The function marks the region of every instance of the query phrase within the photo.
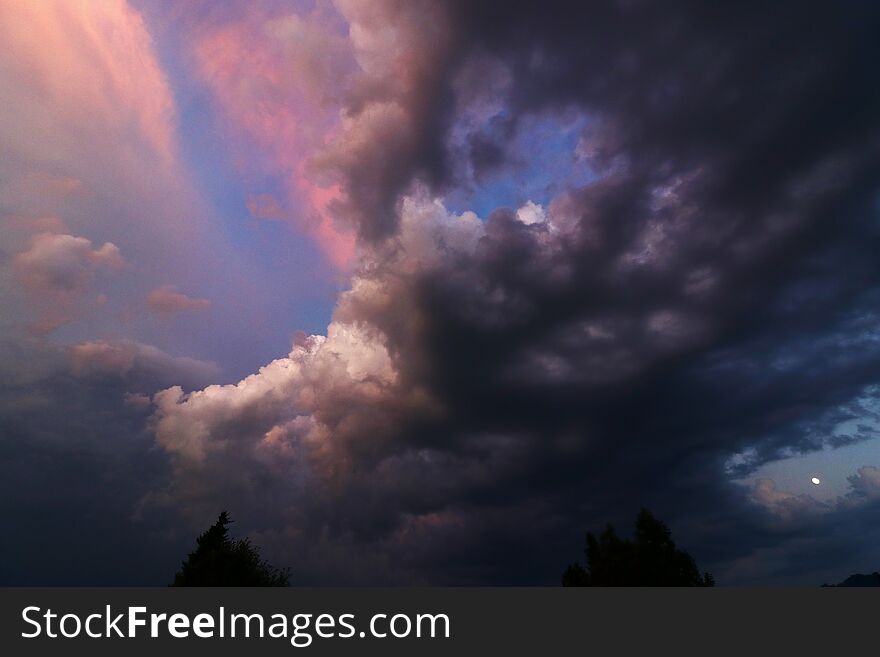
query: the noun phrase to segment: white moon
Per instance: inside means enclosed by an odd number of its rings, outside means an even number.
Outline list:
[[[817,486],[821,484],[821,480],[817,477],[812,477],[811,480],[812,484],[813,484]]]

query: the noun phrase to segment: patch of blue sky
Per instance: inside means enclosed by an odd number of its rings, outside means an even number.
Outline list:
[[[830,501],[849,492],[848,478],[856,473],[858,469],[864,466],[880,467],[880,400],[875,396],[864,396],[859,401],[865,412],[864,416],[853,418],[841,423],[832,430],[830,438],[859,436],[863,439],[838,447],[833,447],[831,439],[822,449],[808,453],[794,455],[764,464],[745,477],[735,481],[749,485],[760,479],[773,479],[778,489],[797,494],[809,494],[820,500]],[[810,481],[815,476],[822,482],[817,486]]]
[[[586,185],[596,176],[578,154],[578,145],[588,120],[583,114],[568,112],[529,115],[522,118],[510,143],[506,145],[507,153],[506,163],[495,171],[484,175],[482,180],[471,181],[446,195],[444,201],[448,208],[456,212],[471,210],[483,218],[499,207],[517,208],[530,201],[546,206],[558,194],[566,189]]]
[[[217,361],[229,376],[243,375],[289,351],[293,332],[323,333],[329,323],[336,297],[344,283],[310,238],[299,232],[291,223],[253,218],[246,204],[250,196],[269,193],[280,200],[284,198],[281,181],[265,172],[270,168],[260,166],[261,151],[229,134],[215,108],[209,91],[191,73],[182,54],[186,46],[172,26],[154,31],[157,49],[175,98],[180,156],[196,190],[206,203],[213,227],[236,254],[235,262],[227,262],[220,275],[210,277],[203,289],[180,289],[186,293],[211,299],[211,311],[202,317],[201,331],[191,332],[190,318],[181,317],[176,320],[181,336],[166,335],[174,329],[166,325],[157,328],[150,318],[130,327],[130,337],[150,342],[174,342],[174,336],[188,354]],[[248,159],[247,175],[243,177],[242,168],[234,158]],[[179,283],[171,280],[156,283]]]

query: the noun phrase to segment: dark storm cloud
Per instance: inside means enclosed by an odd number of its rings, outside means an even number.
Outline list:
[[[593,118],[598,170],[610,163],[606,179],[557,200],[558,214],[576,225],[572,238],[546,260],[540,247],[542,228],[524,227],[502,211],[490,218],[479,257],[421,278],[418,298],[426,325],[421,354],[431,363],[423,377],[456,415],[461,427],[438,430],[440,437],[466,430],[533,431],[536,467],[522,487],[566,491],[560,499],[612,499],[618,490],[631,507],[657,497],[674,517],[697,488],[707,495],[718,486],[721,462],[734,451],[755,448],[754,465],[787,451],[813,450],[823,444],[835,414],[878,376],[878,353],[872,336],[876,325],[878,154],[876,48],[877,9],[869,5],[743,4],[724,9],[691,2],[660,6],[637,3],[545,5],[465,3],[460,8],[459,41],[495,55],[512,67],[511,111],[516,115],[573,104]],[[552,454],[553,434],[575,434],[584,451],[580,459]]]
[[[312,163],[317,170],[341,176],[345,200],[338,210],[359,229],[363,259],[350,290],[341,296],[327,335],[298,338],[291,352],[238,383],[187,392],[175,386],[158,393],[150,425],[162,454],[153,473],[113,498],[151,516],[175,509],[200,524],[227,505],[277,564],[292,567],[294,582],[553,583],[567,563],[579,557],[582,532],[610,521],[624,525],[643,504],[671,523],[678,540],[723,582],[838,580],[823,573],[880,556],[857,527],[877,515],[875,472],[866,469],[851,481],[851,494],[829,508],[763,484],[750,493],[729,480],[781,455],[864,439],[869,427],[844,438],[829,433],[843,421],[864,416],[857,400],[871,397],[880,372],[880,348],[876,340],[880,86],[875,68],[880,11],[870,3],[735,3],[388,3],[343,4],[364,74],[352,88],[342,138]],[[530,160],[504,139],[531,116],[575,111],[587,119],[578,149],[591,173],[589,184],[564,190],[527,222],[515,209],[499,208],[484,220],[450,214],[431,196]],[[87,426],[118,426],[120,436],[142,436],[143,395],[180,381],[155,376],[174,367],[140,348],[91,343],[87,366],[58,378],[52,398],[65,399],[64,385],[81,376],[71,409],[105,408],[91,397],[108,385],[117,401],[100,420],[86,416],[72,436],[87,435]],[[30,417],[10,424],[12,435],[41,425]],[[66,430],[54,419],[44,434],[62,436]]]
[[[72,585],[165,584],[192,539],[190,528],[182,529],[178,519],[139,511],[143,497],[162,482],[168,459],[156,449],[146,424],[150,413],[148,393],[177,380],[192,386],[202,386],[217,374],[211,364],[172,357],[156,349],[134,343],[90,343],[76,346],[67,353],[33,339],[0,342],[0,459],[3,475],[0,479],[0,512],[4,520],[4,539],[0,545],[0,582],[4,585]],[[95,352],[103,352],[104,362],[95,362]]]
[[[878,381],[880,354],[876,340],[878,155],[877,8],[870,4],[740,3],[467,3],[446,5],[427,39],[417,38],[427,27],[398,3],[375,4],[359,18],[364,42],[387,24],[414,67],[364,101],[360,127],[370,136],[379,124],[400,129],[400,140],[365,142],[364,151],[345,150],[349,198],[366,241],[363,264],[336,310],[328,338],[313,338],[248,380],[185,397],[173,391],[158,398],[157,439],[176,459],[178,477],[167,496],[186,505],[232,496],[261,519],[253,525],[276,555],[298,554],[294,575],[304,581],[552,582],[577,552],[582,530],[628,519],[643,504],[669,520],[686,546],[730,581],[808,581],[832,563],[844,568],[866,544],[832,536],[876,512],[872,501],[843,507],[832,522],[812,520],[813,501],[776,503],[779,495],[752,496],[728,479],[781,456],[864,439],[870,427],[845,438],[829,434],[841,421],[858,417],[854,401]],[[474,62],[508,72],[498,91],[508,128],[538,112],[577,110],[589,119],[580,145],[594,180],[556,196],[540,220],[525,222],[513,210],[499,209],[483,222],[452,216],[410,185],[416,181],[441,192],[456,181],[457,169],[513,166],[529,155],[480,146],[479,128],[469,131],[471,164],[438,150],[462,107],[462,74]],[[800,522],[780,520],[779,509],[804,514]]]
[[[350,0],[339,0],[337,7],[349,24],[350,35],[361,73],[350,87],[344,112],[344,123],[341,138],[312,160],[312,168],[320,174],[340,176],[345,198],[336,202],[335,212],[356,228],[361,239],[369,243],[390,236],[395,228],[394,210],[398,195],[406,189],[415,176],[432,181],[444,179],[447,169],[443,141],[451,107],[447,75],[456,56],[445,5],[429,1],[364,3]]]
[[[717,182],[719,195],[747,210],[750,198],[758,202],[782,179],[793,175],[818,158],[834,158],[835,150],[862,139],[874,116],[873,30],[878,10],[868,2],[827,3],[779,2],[770,7],[754,1],[721,6],[688,1],[659,4],[642,2],[550,3],[476,1],[442,3],[340,2],[343,13],[352,26],[355,48],[365,72],[349,92],[346,138],[320,161],[341,173],[350,198],[350,215],[364,236],[374,239],[393,233],[394,202],[416,177],[442,187],[457,180],[463,163],[452,160],[443,143],[462,101],[484,93],[501,79],[510,84],[508,114],[493,121],[505,127],[492,140],[485,132],[473,135],[472,152],[478,166],[488,157],[495,163],[499,143],[517,117],[547,108],[574,105],[609,122],[617,155],[639,156],[637,166],[653,171],[723,160],[727,177]],[[761,162],[751,159],[755,150],[761,151]]]

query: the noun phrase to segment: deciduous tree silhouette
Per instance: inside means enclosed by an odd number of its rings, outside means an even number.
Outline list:
[[[570,565],[562,575],[562,586],[714,586],[714,578],[708,573],[701,574],[693,558],[686,552],[677,548],[666,525],[657,519],[646,509],[642,509],[636,519],[634,541],[619,538],[610,524],[598,537],[588,532],[586,536],[586,569],[577,563]]]
[[[287,571],[277,569],[261,559],[258,549],[252,545],[248,539],[233,540],[228,536],[229,514],[223,510],[215,524],[197,538],[197,548],[184,561],[171,586],[247,586],[268,587],[287,586],[289,577]]]

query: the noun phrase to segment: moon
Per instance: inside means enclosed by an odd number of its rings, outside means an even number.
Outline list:
[[[813,484],[817,486],[821,484],[821,480],[817,477],[816,478],[815,476],[811,478],[812,485]]]

